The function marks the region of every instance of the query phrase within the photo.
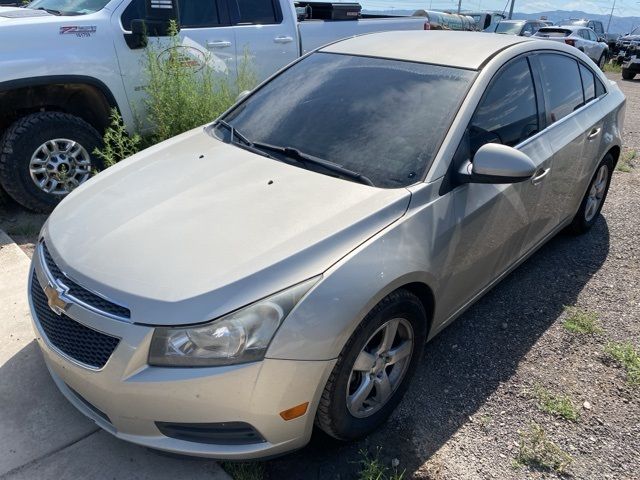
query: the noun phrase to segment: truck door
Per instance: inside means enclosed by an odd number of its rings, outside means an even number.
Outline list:
[[[299,56],[299,47],[297,25],[292,2],[283,2],[279,0],[226,0],[232,25],[235,31],[239,62],[243,62],[243,55],[247,54],[251,66],[258,75],[258,79],[262,80],[294,60]]]
[[[235,82],[237,75],[237,52],[234,28],[230,25],[229,14],[224,0],[180,0],[179,5],[180,25],[179,40],[181,52],[186,58],[195,62],[194,68],[198,68],[198,62],[207,63],[217,72],[228,77],[230,81]],[[112,19],[112,25],[114,32],[114,40],[122,77],[129,101],[144,127],[148,126],[145,121],[143,103],[145,83],[145,68],[148,52],[143,48],[132,48],[127,44],[126,35],[131,32],[131,22],[136,19],[145,19],[145,0],[131,0],[120,5],[114,12]],[[149,37],[149,44],[160,56],[173,45],[170,37]]]

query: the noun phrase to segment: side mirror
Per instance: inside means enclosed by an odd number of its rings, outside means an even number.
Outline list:
[[[476,153],[472,162],[466,162],[459,171],[457,177],[459,183],[507,184],[522,182],[531,178],[536,171],[536,166],[529,156],[511,147],[494,143],[490,143],[482,146]]]
[[[145,0],[145,19],[135,19],[131,21],[131,33],[126,33],[125,38],[127,45],[132,49],[137,49],[147,47],[147,37],[162,37],[169,36],[170,32],[170,24],[172,20],[178,24],[179,13],[177,0]]]
[[[240,92],[236,99],[236,102],[239,102],[251,93],[251,90],[245,90],[241,92]]]

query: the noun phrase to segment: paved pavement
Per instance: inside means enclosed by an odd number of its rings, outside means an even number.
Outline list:
[[[31,330],[26,293],[29,259],[4,232],[0,229],[0,340],[0,444],[0,479],[72,479],[77,478],[106,479],[158,479],[182,477],[192,479],[224,480],[230,478],[215,462],[197,459],[170,457],[121,441],[97,428],[94,423],[75,410],[58,391],[49,375]]]

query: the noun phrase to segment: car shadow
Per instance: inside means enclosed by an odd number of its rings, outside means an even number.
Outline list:
[[[388,466],[393,458],[400,460],[400,470],[406,469],[405,478],[410,478],[485,402],[492,393],[515,373],[520,362],[546,330],[557,321],[566,306],[574,304],[580,292],[605,261],[609,250],[609,230],[605,219],[601,215],[590,233],[578,237],[561,234],[554,238],[426,346],[424,356],[405,398],[398,409],[382,429],[360,442],[341,443],[316,430],[309,445],[300,451],[265,463],[266,477],[270,479],[335,479],[356,478],[361,468],[362,450],[373,454],[380,447],[380,458]]]

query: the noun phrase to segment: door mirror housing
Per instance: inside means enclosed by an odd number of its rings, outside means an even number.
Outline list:
[[[126,33],[125,38],[127,45],[132,49],[137,49],[147,47],[147,37],[165,37],[170,35],[170,30],[171,21],[175,21],[179,31],[179,22],[178,24],[179,13],[177,0],[145,0],[145,19],[135,19],[131,21],[131,33]]]
[[[509,184],[525,181],[531,178],[536,171],[536,166],[529,156],[522,152],[506,145],[490,143],[482,146],[476,153],[472,162],[466,162],[457,173],[459,183]]]

